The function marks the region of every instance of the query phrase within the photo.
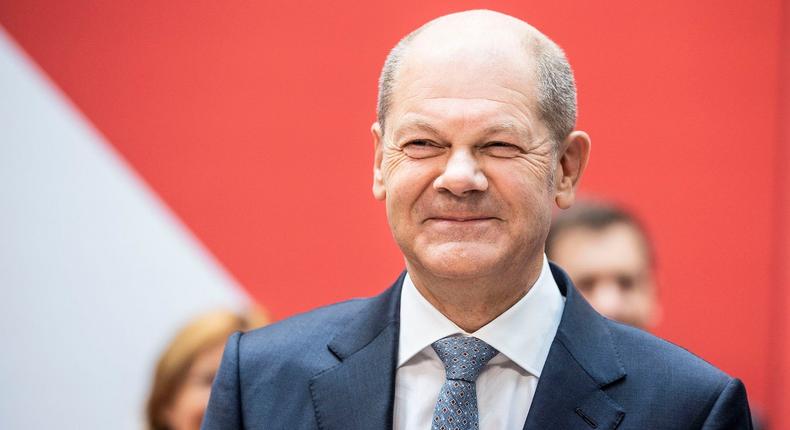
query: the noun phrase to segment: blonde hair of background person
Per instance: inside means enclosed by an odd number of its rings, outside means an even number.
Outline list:
[[[229,310],[218,310],[197,316],[179,331],[168,345],[158,361],[146,409],[147,430],[176,430],[199,429],[208,400],[213,379],[220,362],[224,343],[231,334],[238,331],[245,331],[265,325],[269,321],[261,311],[252,311],[241,315]]]

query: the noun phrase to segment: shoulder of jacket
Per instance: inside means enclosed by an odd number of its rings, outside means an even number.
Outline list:
[[[627,373],[632,376],[640,375],[657,380],[670,380],[676,384],[689,386],[702,390],[706,388],[719,393],[733,378],[702,358],[680,346],[639,329],[618,322],[607,320],[607,324],[614,338],[619,354]]]

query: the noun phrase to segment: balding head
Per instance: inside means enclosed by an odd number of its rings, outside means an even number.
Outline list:
[[[449,302],[455,307],[444,314],[469,333],[479,329],[525,294],[524,287],[533,284],[543,269],[545,239],[549,229],[552,205],[567,209],[573,202],[576,188],[589,156],[590,140],[585,132],[574,129],[574,91],[572,77],[560,49],[533,28],[515,18],[489,11],[470,11],[438,18],[405,38],[389,57],[382,78],[379,120],[370,127],[374,145],[373,195],[385,202],[391,230],[406,259],[408,272],[416,287],[440,310]],[[565,88],[570,94],[570,107],[563,112],[564,121],[554,121],[557,80],[555,75],[564,75]],[[478,294],[490,303],[472,312],[472,303],[480,303]],[[559,73],[546,66],[564,64]],[[466,294],[461,303],[455,299]]]
[[[380,77],[377,113],[378,121],[384,131],[387,118],[395,101],[399,78],[415,65],[434,65],[433,71],[449,79],[453,79],[453,70],[478,69],[481,80],[506,69],[517,69],[521,78],[528,82],[533,90],[531,94],[527,94],[534,102],[532,107],[549,130],[551,137],[557,145],[574,129],[576,118],[576,90],[572,72],[563,52],[553,41],[525,22],[501,13],[484,10],[473,10],[443,16],[429,22],[403,38],[388,55]]]

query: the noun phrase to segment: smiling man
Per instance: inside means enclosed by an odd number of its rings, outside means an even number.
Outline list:
[[[575,130],[576,98],[573,75],[561,49],[533,27],[513,17],[490,11],[469,11],[437,18],[404,38],[388,55],[380,80],[377,122],[372,127],[374,144],[373,195],[385,203],[391,231],[406,260],[406,271],[380,296],[333,305],[245,334],[230,337],[212,393],[203,429],[580,429],[719,429],[750,428],[744,385],[684,350],[638,330],[604,319],[584,301],[562,270],[549,264],[544,252],[553,207],[569,208],[589,155],[590,143],[586,133]]]

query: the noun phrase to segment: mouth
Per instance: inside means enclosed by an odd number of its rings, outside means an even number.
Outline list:
[[[425,222],[455,223],[462,224],[471,224],[484,222],[489,221],[497,220],[498,218],[494,217],[484,216],[435,216],[426,219]]]

